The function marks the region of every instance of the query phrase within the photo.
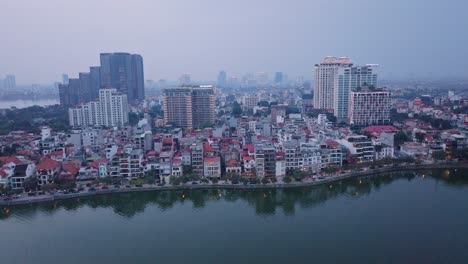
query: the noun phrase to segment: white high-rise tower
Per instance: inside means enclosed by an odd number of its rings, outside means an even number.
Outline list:
[[[320,64],[316,64],[314,68],[314,96],[313,100],[314,108],[319,109],[334,109],[334,92],[338,77],[339,69],[352,66],[352,61],[346,57],[338,58],[329,56],[324,59]]]

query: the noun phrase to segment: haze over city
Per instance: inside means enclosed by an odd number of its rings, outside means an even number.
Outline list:
[[[21,0],[17,1],[2,1],[0,7],[2,11],[0,33],[3,41],[0,45],[0,75],[15,74],[19,83],[50,83],[61,80],[62,72],[75,77],[90,66],[99,64],[99,53],[123,51],[140,54],[144,57],[145,78],[175,80],[183,73],[190,73],[193,80],[215,80],[218,70],[226,70],[229,75],[241,75],[247,72],[284,72],[292,78],[302,76],[306,79],[313,79],[313,65],[327,55],[348,56],[358,64],[377,63],[381,65],[381,78],[409,78],[433,79],[438,78],[466,78],[468,63],[468,35],[466,31],[468,19],[464,13],[468,6],[466,1],[458,0],[440,1],[426,0],[402,1],[375,1],[369,0],[347,1],[280,1],[272,0],[248,1],[244,0],[230,1],[205,0],[201,1],[93,1],[89,0],[71,1],[50,0],[44,1]]]

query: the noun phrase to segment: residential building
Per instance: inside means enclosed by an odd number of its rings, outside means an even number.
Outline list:
[[[340,139],[336,141],[343,145],[351,152],[349,153],[359,161],[373,161],[374,159],[374,148],[373,144],[367,137],[367,136],[360,135],[356,135],[354,136],[350,136],[345,139]]]
[[[190,87],[184,87],[164,89],[163,105],[164,113],[164,121],[167,126],[171,124],[175,126],[188,129],[196,128],[200,128],[214,124],[215,120],[214,86],[192,86]]]
[[[205,157],[204,160],[204,177],[213,178],[220,178],[221,176],[221,168],[220,157],[216,157]]]
[[[129,108],[127,99],[125,94],[118,93],[116,89],[113,88],[99,89],[99,101],[86,103],[76,108],[69,108],[69,124],[74,127],[82,126],[80,127],[93,126],[104,126],[108,127],[115,126],[122,127],[128,123],[128,118]]]
[[[351,92],[350,113],[350,124],[354,126],[362,127],[370,125],[386,125],[390,123],[391,92],[387,91],[383,89],[374,89],[367,87],[369,88],[364,88],[360,91]]]
[[[365,66],[357,66],[339,67],[337,79],[335,80],[334,91],[334,115],[337,119],[338,123],[342,122],[349,123],[349,112],[351,92],[354,91],[360,91],[364,87],[377,87],[377,71],[378,65],[369,64]]]
[[[46,158],[46,159],[39,163],[36,168],[37,181],[38,185],[42,185],[51,183],[56,176],[57,178],[59,174],[61,169],[61,162],[48,158]]]

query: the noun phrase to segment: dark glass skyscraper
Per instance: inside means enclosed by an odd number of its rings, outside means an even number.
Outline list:
[[[72,106],[97,100],[99,97],[99,88],[115,88],[119,91],[127,95],[128,103],[137,104],[143,100],[145,96],[144,91],[144,84],[143,61],[141,55],[125,53],[102,53],[100,56],[100,62],[101,66],[90,67],[89,72],[79,73],[79,79],[66,79],[67,83],[59,84],[60,105]]]
[[[137,103],[144,99],[144,83],[143,60],[141,55],[125,53],[101,53],[100,56],[101,69],[100,71],[101,87],[110,87],[115,88],[119,91],[126,94],[130,103]]]

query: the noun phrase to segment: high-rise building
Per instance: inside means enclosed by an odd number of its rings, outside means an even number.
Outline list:
[[[181,86],[190,85],[191,83],[191,78],[190,74],[186,73],[182,74],[181,75],[179,78],[179,83]]]
[[[227,83],[227,75],[225,71],[220,71],[217,78],[217,86],[221,88],[224,87],[226,87]]]
[[[129,110],[127,96],[113,88],[105,88],[99,90],[99,101],[93,101],[86,103],[74,108],[69,108],[69,118],[70,126],[78,127],[79,126],[104,126],[108,127],[113,126],[117,126],[122,127],[128,123],[128,116]]]
[[[69,76],[68,75],[64,73],[63,75],[62,73],[62,84],[68,84],[69,80]]]
[[[99,95],[99,89],[101,88],[100,71],[100,67],[98,66],[92,66],[94,67],[90,67],[90,85],[90,89],[91,93],[90,93],[92,101],[98,99]]]
[[[79,79],[69,79],[67,74],[62,74],[63,82],[59,87],[60,101],[62,105],[70,106],[89,102],[98,99],[100,88],[114,88],[127,95],[128,102],[137,104],[144,99],[144,83],[143,60],[141,56],[137,54],[121,53],[100,53],[100,62],[101,66],[90,67],[89,72],[79,74]]]
[[[4,80],[4,88],[7,90],[15,90],[16,88],[16,80],[15,75],[6,75],[6,78]]]
[[[164,117],[164,121],[165,125],[171,125],[188,129],[192,129],[192,102],[191,87],[180,87],[178,88],[170,88],[164,89],[163,103]]]
[[[63,83],[58,85],[59,92],[60,104],[66,106],[75,106],[81,104],[90,102],[98,99],[98,95],[100,87],[100,67],[90,67],[90,72],[79,73],[79,79],[71,78],[67,79],[67,84]]]
[[[369,87],[364,87],[359,91],[351,92],[350,113],[350,124],[354,126],[362,127],[370,125],[384,125],[390,123],[391,93],[381,88],[380,89]]]
[[[195,128],[201,128],[206,127],[213,126],[215,121],[215,104],[214,87],[210,85],[204,85],[200,86],[192,86],[192,126]]]
[[[352,66],[352,62],[349,58],[343,57],[338,59],[335,57],[326,57],[320,64],[316,64],[314,68],[314,96],[313,100],[314,104],[314,108],[319,109],[325,109],[329,110],[334,108],[334,92],[337,80],[339,69]]]
[[[276,84],[282,84],[284,80],[284,76],[283,72],[277,72],[275,73],[274,82]]]
[[[143,60],[141,56],[142,55],[125,53],[100,53],[100,62],[101,66],[100,71],[100,75],[101,87],[106,88],[115,88],[119,91],[126,94],[130,103],[137,103],[144,99],[144,81]]]
[[[365,66],[358,66],[340,67],[338,71],[338,75],[335,81],[334,94],[334,115],[337,119],[337,122],[342,122],[349,123],[349,117],[350,97],[352,91],[357,91],[366,86],[371,87],[377,87],[377,73],[378,65],[369,64]]]
[[[213,86],[208,85],[206,86],[195,86],[164,89],[163,105],[164,113],[164,121],[166,125],[171,124],[178,127],[189,129],[196,128],[200,128],[213,125],[215,121],[215,114],[214,110],[215,106],[214,90]]]

